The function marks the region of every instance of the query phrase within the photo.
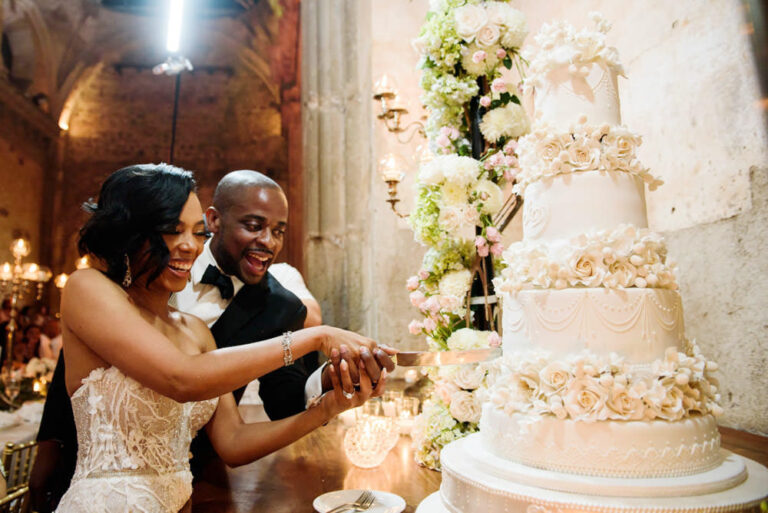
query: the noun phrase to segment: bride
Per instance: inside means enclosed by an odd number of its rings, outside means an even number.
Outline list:
[[[279,338],[220,350],[203,321],[167,306],[170,293],[184,289],[194,260],[201,252],[206,235],[202,210],[191,173],[168,165],[142,165],[119,169],[104,182],[92,215],[80,233],[79,250],[96,258],[105,270],[87,269],[74,272],[63,291],[61,311],[66,369],[66,384],[74,412],[79,445],[74,478],[58,507],[57,512],[138,512],[151,513],[189,511],[192,487],[188,456],[190,440],[203,425],[218,455],[231,466],[247,463],[276,450],[327,422],[335,415],[383,392],[384,378],[374,387],[361,365],[359,391],[354,394],[345,393],[342,387],[352,390],[348,363],[337,358],[343,345],[356,361],[361,348],[375,349],[377,343],[354,333],[326,326],[306,329]],[[287,419],[264,423],[245,424],[240,416],[231,391],[315,349],[329,355],[336,364],[330,373],[334,389],[305,411]]]

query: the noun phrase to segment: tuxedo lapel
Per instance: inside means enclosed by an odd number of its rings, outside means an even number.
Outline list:
[[[227,308],[213,325],[211,331],[216,341],[218,347],[228,347],[233,336],[255,316],[260,314],[266,306],[268,293],[263,283],[256,285],[245,285],[241,289],[235,296]]]

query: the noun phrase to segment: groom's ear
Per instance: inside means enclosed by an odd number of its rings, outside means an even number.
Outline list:
[[[211,233],[218,233],[220,225],[221,220],[221,216],[214,206],[209,206],[206,211],[205,214],[207,230]]]

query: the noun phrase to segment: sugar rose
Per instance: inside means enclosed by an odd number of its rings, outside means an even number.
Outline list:
[[[485,375],[485,371],[474,365],[464,365],[457,370],[453,376],[453,382],[460,388],[468,390],[473,390],[479,388]]]
[[[595,379],[588,376],[574,379],[570,384],[565,399],[565,407],[572,419],[581,420],[589,419],[594,420],[605,420],[607,413],[605,410],[605,404],[608,397],[607,390],[598,383]]]
[[[540,384],[544,393],[548,395],[562,392],[573,377],[568,368],[563,362],[554,361],[545,367],[539,372]]]

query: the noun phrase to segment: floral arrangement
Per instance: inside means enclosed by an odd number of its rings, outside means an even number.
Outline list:
[[[430,468],[440,469],[439,453],[442,447],[451,442],[477,431],[483,403],[488,397],[488,378],[494,367],[489,364],[465,365],[435,368],[430,370],[429,374],[435,385],[431,398],[424,402],[422,413],[417,419],[411,433],[416,450],[415,458],[420,463]],[[447,341],[448,348],[455,350],[476,349],[500,344],[500,339],[495,332],[473,330],[468,328],[461,328],[451,334]]]
[[[584,29],[577,32],[572,25],[564,21],[555,21],[549,24],[544,24],[534,39],[539,49],[526,54],[530,59],[527,77],[523,84],[523,90],[528,90],[542,84],[549,71],[568,64],[571,73],[576,75],[580,74],[586,75],[589,71],[588,65],[595,62],[600,61],[620,75],[624,76],[624,70],[619,58],[617,49],[607,45],[607,33],[611,30],[611,25],[600,12],[590,12],[589,16],[595,24],[596,29],[592,31]]]
[[[515,192],[522,195],[529,184],[542,178],[577,172],[594,171],[617,171],[630,173],[639,177],[648,184],[650,190],[654,190],[664,183],[650,174],[649,169],[643,166],[637,158],[637,149],[641,143],[641,137],[622,126],[612,126],[605,124],[598,127],[588,125],[586,116],[582,116],[567,132],[558,132],[544,123],[538,124],[531,133],[520,139],[517,151],[522,169],[516,176]]]
[[[674,273],[675,265],[666,259],[667,251],[662,236],[647,229],[639,229],[631,225],[621,225],[614,230],[593,232],[579,235],[558,246],[546,242],[525,240],[514,244],[504,252],[504,258],[508,266],[502,272],[502,279],[496,278],[496,286],[504,291],[512,293],[525,289],[540,288],[595,287],[618,288],[632,287],[678,289]]]
[[[615,354],[600,356],[586,351],[562,360],[553,360],[547,352],[522,354],[504,355],[490,395],[490,404],[508,414],[523,413],[530,415],[553,415],[560,419],[568,418],[581,421],[624,420],[645,420],[660,419],[674,421],[695,413],[710,413],[718,417],[723,411],[719,404],[718,381],[709,374],[717,369],[717,365],[703,357],[695,343],[690,343],[685,353],[679,352],[676,347],[668,347],[663,358],[652,362],[650,368],[630,365]]]
[[[519,50],[528,32],[525,16],[505,1],[455,0],[432,0],[426,21],[413,45],[420,57],[422,100],[429,113],[426,128],[431,148],[437,156],[420,166],[416,204],[409,218],[416,240],[428,247],[420,271],[406,281],[411,303],[420,311],[422,318],[411,322],[408,328],[411,333],[424,335],[430,350],[466,349],[501,344],[497,332],[473,330],[469,300],[474,275],[490,254],[494,259],[494,268],[501,268],[501,235],[493,220],[504,204],[503,185],[513,182],[519,172],[516,139],[530,131],[530,122],[517,96],[517,85],[509,79],[507,71],[516,68],[522,77],[522,65]],[[431,370],[427,373],[436,386],[417,423],[413,438],[418,462],[431,468],[439,468],[439,451],[447,443],[476,431],[487,371],[476,365],[456,369]],[[488,145],[478,160],[473,158],[470,137],[473,122],[479,122],[479,129]],[[483,117],[473,120],[470,114],[471,106],[479,109]]]

